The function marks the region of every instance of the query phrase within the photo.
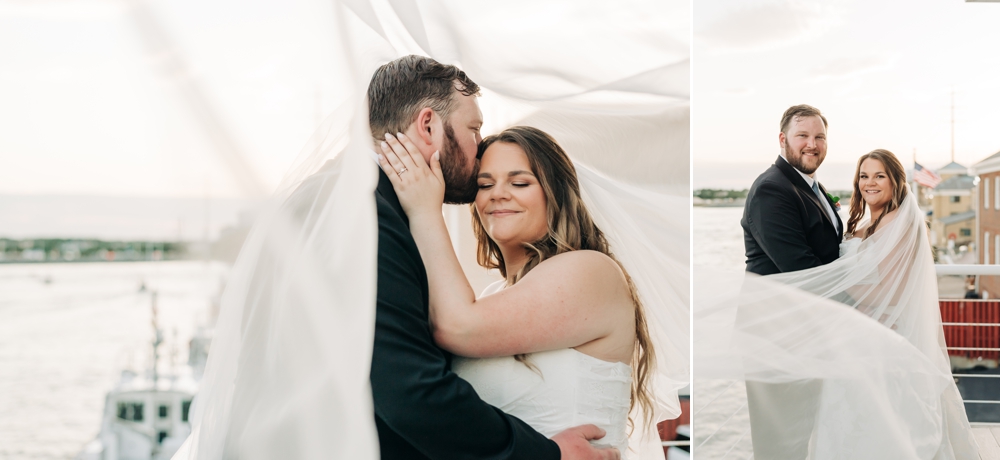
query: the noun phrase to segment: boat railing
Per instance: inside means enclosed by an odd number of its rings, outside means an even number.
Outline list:
[[[971,363],[986,362],[993,366],[1000,362],[1000,299],[939,299],[945,336],[946,348],[950,356],[967,359]],[[1000,265],[988,264],[983,265],[963,264],[940,264],[935,266],[937,275],[963,275],[1000,276]],[[979,374],[966,371],[957,371],[952,375],[957,379],[992,379],[1000,388],[1000,374]],[[1000,405],[1000,400],[963,399],[964,404],[989,405]],[[976,426],[1000,426],[1000,423],[980,422],[972,422]]]

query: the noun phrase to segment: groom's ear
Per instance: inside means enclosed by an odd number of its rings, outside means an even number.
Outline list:
[[[779,137],[778,135],[779,142],[779,146],[783,149],[786,145],[786,137],[784,133],[785,132],[779,132]]]
[[[421,142],[422,142],[426,145],[432,145],[434,130],[437,129],[436,124],[436,113],[430,107],[425,107],[418,112],[415,122],[416,134]]]

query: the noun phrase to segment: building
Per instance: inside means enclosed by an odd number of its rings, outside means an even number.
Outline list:
[[[936,171],[943,181],[930,192],[931,238],[932,244],[939,248],[947,248],[950,240],[956,247],[974,242],[973,230],[975,226],[975,215],[973,200],[973,190],[975,186],[975,177],[968,174],[968,168],[955,162],[952,162]]]
[[[973,175],[978,176],[978,183],[974,189],[976,219],[977,259],[980,264],[995,264],[1000,262],[1000,151],[971,166],[970,171]],[[979,279],[979,290],[982,298],[993,298],[1000,297],[1000,277],[984,276]]]
[[[953,241],[955,246],[966,245],[974,241],[973,230],[975,226],[975,212],[973,208],[973,191],[975,184],[975,177],[963,173],[946,179],[933,189],[931,203],[931,238],[934,245],[940,248],[947,248],[949,240]]]

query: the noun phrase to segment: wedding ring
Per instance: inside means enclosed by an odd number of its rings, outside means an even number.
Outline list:
[[[396,174],[401,175],[406,172],[407,172],[407,168],[405,167]]]

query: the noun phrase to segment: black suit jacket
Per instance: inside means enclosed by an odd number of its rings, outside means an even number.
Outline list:
[[[843,233],[843,224],[838,214],[834,224],[816,195],[801,176],[789,163],[779,156],[773,165],[760,175],[749,190],[741,223],[744,230],[747,271],[762,275],[802,270],[830,263],[839,257],[839,247]],[[825,197],[827,193],[820,183],[820,189]],[[828,199],[824,197],[835,210],[835,205]]]
[[[382,459],[560,459],[560,451],[557,445],[521,421],[483,402],[470,385],[451,371],[452,355],[436,346],[431,335],[428,320],[428,284],[425,268],[408,226],[408,220],[386,175],[382,171],[375,194],[378,216],[378,268],[376,324],[371,376],[375,414]]]

